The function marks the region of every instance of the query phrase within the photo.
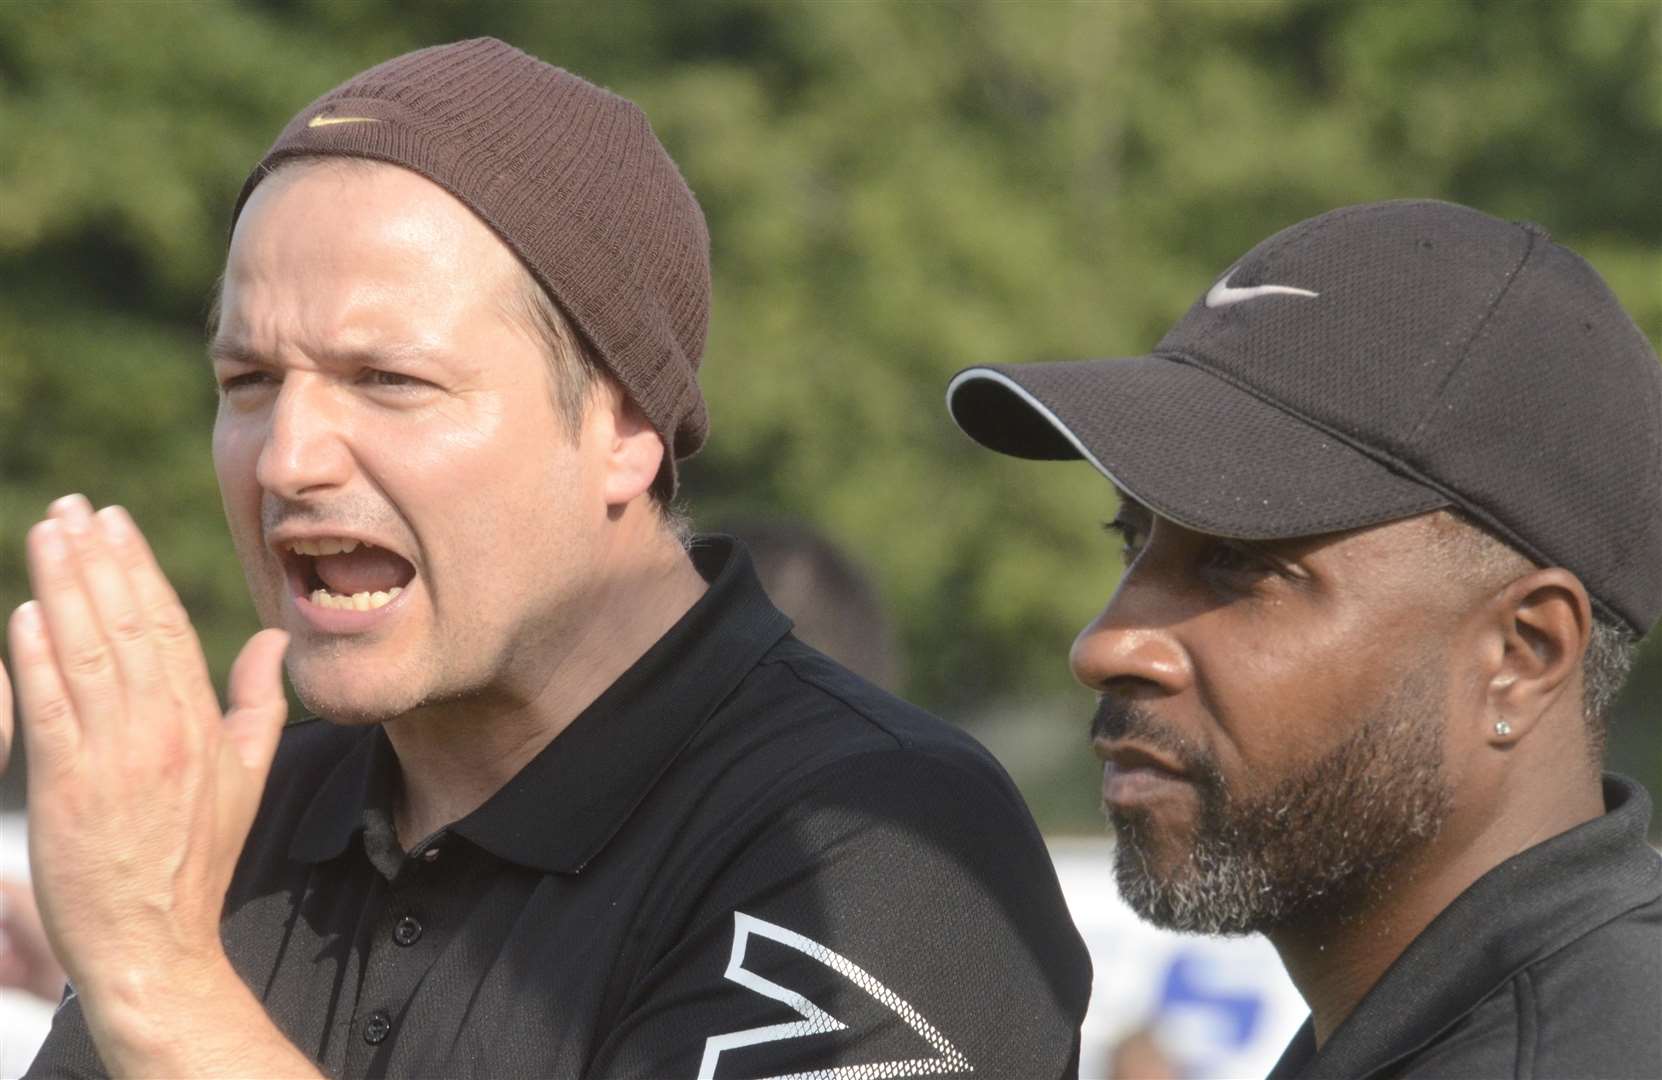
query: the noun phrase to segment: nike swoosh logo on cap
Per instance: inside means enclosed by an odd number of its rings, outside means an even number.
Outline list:
[[[311,128],[342,124],[361,123],[374,123],[379,122],[379,118],[347,116],[331,116],[319,115],[311,118],[306,125]]]
[[[1269,295],[1293,295],[1307,297],[1318,297],[1319,293],[1301,288],[1274,284],[1245,287],[1231,287],[1227,284],[1230,275],[1226,275],[1209,290],[1204,299],[1205,306],[1209,308],[1218,308]]]

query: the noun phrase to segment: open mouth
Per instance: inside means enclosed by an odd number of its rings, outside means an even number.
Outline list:
[[[290,541],[281,546],[293,592],[320,607],[338,610],[370,611],[383,607],[399,595],[416,575],[410,562],[392,551],[357,539],[341,537],[316,537]]]

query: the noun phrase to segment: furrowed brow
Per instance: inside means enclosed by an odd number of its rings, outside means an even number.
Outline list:
[[[265,366],[269,362],[263,355],[246,343],[238,340],[217,337],[208,343],[207,354],[210,363],[233,363],[254,366]]]
[[[376,367],[406,363],[441,362],[448,356],[444,351],[416,342],[394,342],[363,347],[344,348],[337,351],[331,350],[323,353],[319,358],[326,364],[343,368],[358,367]]]
[[[326,351],[317,355],[323,364],[332,368],[377,367],[404,362],[410,363],[443,361],[445,352],[419,344],[399,343],[395,344]],[[274,366],[275,361],[245,341],[231,338],[215,338],[207,347],[208,360],[214,363],[231,363],[265,367]]]

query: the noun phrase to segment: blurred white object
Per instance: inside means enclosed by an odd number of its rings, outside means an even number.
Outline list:
[[[20,1076],[28,1067],[50,1027],[54,1006],[22,990],[0,987],[0,1077],[11,1078]],[[25,819],[21,813],[0,814],[0,877],[27,881],[29,874],[27,855],[27,833]]]
[[[1291,983],[1273,947],[1263,937],[1223,938],[1178,935],[1143,923],[1120,898],[1114,881],[1111,839],[1050,839],[1049,845],[1068,906],[1091,955],[1095,974],[1092,995],[1082,1032],[1081,1080],[1104,1080],[1108,1075],[1110,1055],[1117,1042],[1141,1028],[1147,1027],[1182,1076],[1203,1080],[1265,1076],[1308,1014],[1306,1004]]]

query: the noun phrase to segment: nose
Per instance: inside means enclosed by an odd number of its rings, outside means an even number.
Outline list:
[[[1070,666],[1077,680],[1094,691],[1116,693],[1131,699],[1164,697],[1178,694],[1193,683],[1192,660],[1172,627],[1158,624],[1146,617],[1147,597],[1139,596],[1137,589],[1127,580],[1096,619],[1079,633],[1070,651]]]
[[[286,499],[297,499],[346,484],[352,468],[344,417],[333,401],[327,385],[313,374],[296,372],[285,376],[270,413],[270,426],[258,457],[256,477],[263,490]]]

